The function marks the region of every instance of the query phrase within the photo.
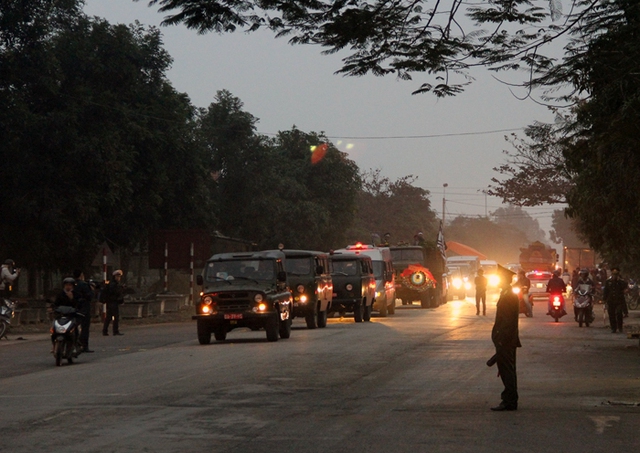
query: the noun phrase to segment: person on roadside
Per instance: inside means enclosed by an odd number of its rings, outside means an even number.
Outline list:
[[[20,275],[20,269],[15,269],[15,262],[11,259],[7,259],[1,267],[0,276],[0,290],[3,298],[10,299],[12,294],[13,285],[15,281]]]
[[[565,293],[567,288],[565,283],[560,276],[560,271],[556,269],[553,273],[553,277],[549,281],[547,285],[546,292],[550,294],[561,294]],[[548,305],[548,310],[547,315],[551,315],[552,307],[552,303],[551,298],[549,298]]]
[[[74,293],[77,301],[77,310],[83,315],[80,320],[81,334],[80,332],[79,341],[83,352],[91,353],[95,352],[89,348],[89,339],[91,320],[91,309],[94,296],[94,292],[88,282],[85,281],[85,277],[82,270],[77,269],[73,271],[73,276],[76,282]]]
[[[115,270],[112,275],[112,279],[102,292],[103,300],[106,305],[106,314],[103,326],[103,335],[108,337],[108,328],[112,320],[113,322],[113,336],[123,335],[119,330],[119,306],[124,303],[124,287],[121,283],[121,281],[123,274],[122,270]]]
[[[623,323],[624,309],[626,305],[625,293],[628,289],[628,285],[627,282],[620,278],[620,270],[616,267],[611,267],[611,277],[605,282],[603,292],[603,300],[606,305],[612,333],[623,333]]]
[[[486,293],[488,282],[487,278],[484,275],[484,270],[480,268],[477,272],[477,275],[474,280],[475,286],[476,310],[476,316],[480,316],[480,305],[482,302],[482,312],[483,316],[486,316]]]
[[[516,365],[516,349],[521,346],[518,327],[519,317],[519,303],[518,298],[512,289],[511,283],[514,273],[499,265],[498,272],[500,278],[501,292],[496,308],[496,316],[491,337],[496,350],[495,359],[504,386],[504,390],[501,395],[501,402],[498,406],[490,408],[493,411],[516,411],[518,406],[518,399]]]

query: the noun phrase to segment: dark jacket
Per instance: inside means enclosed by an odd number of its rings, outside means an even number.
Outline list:
[[[549,281],[547,285],[547,292],[550,293],[566,292],[566,285],[565,283],[560,277],[554,276]]]
[[[102,298],[104,303],[111,304],[120,304],[124,303],[124,287],[115,280],[111,280],[107,286],[103,289],[102,294]]]
[[[55,301],[54,302],[54,307],[67,306],[75,308],[77,308],[77,300],[74,293],[74,298],[70,299],[67,295],[64,290],[61,290],[56,297]]]
[[[486,292],[488,281],[486,277],[482,276],[476,276],[475,279],[474,283],[475,283],[476,292],[481,293],[482,293]]]
[[[518,324],[519,318],[519,301],[517,296],[509,289],[503,289],[499,299],[497,303],[496,316],[492,332],[492,341],[496,347],[510,347],[512,348],[521,347],[519,336]]]
[[[603,295],[603,299],[606,304],[613,306],[622,305],[626,303],[624,294],[628,287],[627,282],[621,279],[614,280],[613,278],[609,278],[604,284]]]
[[[77,280],[76,285],[73,291],[74,293],[74,297],[77,302],[77,307],[79,311],[86,314],[90,313],[91,309],[91,301],[93,300],[94,294],[90,286],[86,281],[82,280]]]

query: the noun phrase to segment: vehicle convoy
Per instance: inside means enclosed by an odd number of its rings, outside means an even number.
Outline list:
[[[296,250],[282,250],[285,256],[285,268],[289,285],[293,298],[293,306],[292,319],[303,317],[308,328],[313,329],[317,327],[324,328],[327,324],[328,311],[332,303],[333,293],[333,287],[328,254],[316,251]]]
[[[415,300],[420,300],[422,308],[434,308],[447,301],[447,285],[445,281],[445,261],[438,249],[427,249],[421,246],[394,246],[390,248],[396,280],[396,297],[401,299],[403,305],[411,304]]]
[[[262,252],[216,254],[207,261],[203,274],[198,276],[197,283],[203,286],[201,299],[196,306],[196,315],[192,318],[197,321],[197,336],[200,344],[210,344],[212,332],[217,341],[224,341],[231,330],[244,327],[254,330],[265,329],[267,340],[272,342],[290,337],[293,304],[285,270],[285,254],[279,251],[264,251]]]
[[[330,255],[333,285],[333,298],[330,313],[353,313],[354,322],[370,321],[375,297],[376,282],[373,272],[373,266],[371,258],[366,255],[358,255],[348,252],[335,252]]]
[[[336,252],[349,252],[358,255],[366,255],[370,257],[372,261],[374,277],[376,282],[375,295],[373,310],[378,311],[381,317],[385,317],[389,314],[395,314],[395,301],[396,297],[395,278],[392,260],[390,251],[388,247],[379,247],[358,243],[354,245],[350,245],[345,249],[336,250]]]
[[[75,307],[65,306],[59,306],[54,309],[54,313],[55,317],[51,327],[51,339],[53,347],[52,351],[55,359],[56,366],[61,366],[63,360],[67,360],[68,364],[72,364],[74,359],[78,357],[81,349],[78,340],[78,328],[79,324],[76,318],[83,315],[76,311]]]

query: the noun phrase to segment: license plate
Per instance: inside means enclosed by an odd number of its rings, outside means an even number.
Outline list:
[[[241,313],[239,314],[224,314],[224,319],[231,320],[236,320],[243,319],[243,315]]]
[[[544,285],[540,283],[539,283],[535,285],[537,286],[535,287],[539,288],[543,288]]]

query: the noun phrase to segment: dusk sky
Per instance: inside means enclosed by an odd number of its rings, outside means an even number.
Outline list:
[[[507,85],[496,80],[490,72],[480,68],[471,74],[477,79],[465,92],[453,98],[439,99],[430,94],[410,95],[426,80],[416,76],[413,81],[400,81],[391,76],[383,78],[371,76],[356,78],[333,74],[341,67],[340,55],[324,56],[318,46],[292,46],[268,32],[200,35],[182,25],[161,28],[166,48],[175,61],[168,75],[175,88],[188,94],[195,106],[207,107],[218,90],[226,89],[244,102],[245,110],[259,118],[258,132],[272,134],[295,126],[304,131],[323,132],[363,170],[379,168],[384,176],[394,179],[410,174],[418,177],[416,184],[430,190],[433,208],[441,215],[444,182],[448,184],[446,191],[448,220],[459,214],[485,215],[485,196],[481,192],[497,174],[492,169],[505,161],[503,150],[512,148],[503,138],[511,132],[501,132],[473,135],[468,133],[512,130],[522,136],[520,129],[535,121],[551,121],[553,117],[547,108],[530,100],[519,101]],[[86,0],[85,13],[106,18],[112,23],[159,25],[163,17],[155,8],[149,8],[146,1],[118,0]],[[528,210],[545,231],[549,230],[552,207],[545,206]],[[500,199],[486,197],[486,207],[489,213],[500,206]],[[512,81],[523,79],[524,74],[497,74]],[[424,138],[396,138],[408,136],[432,136]]]

